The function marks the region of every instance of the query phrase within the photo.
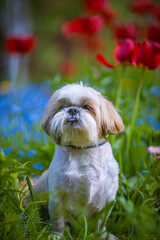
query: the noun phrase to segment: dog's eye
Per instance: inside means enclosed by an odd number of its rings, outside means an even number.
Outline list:
[[[82,108],[89,111],[90,109],[91,111],[91,107],[88,105],[84,105]]]

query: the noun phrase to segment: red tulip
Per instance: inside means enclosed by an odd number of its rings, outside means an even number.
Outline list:
[[[159,6],[155,6],[155,7],[153,11],[154,16],[159,20],[160,20],[160,7]]]
[[[101,31],[103,27],[104,22],[101,16],[81,16],[71,20],[73,21],[63,23],[62,28],[62,33],[63,33],[65,37],[69,37],[75,35],[86,35],[90,36],[96,33]]]
[[[100,12],[105,10],[106,4],[106,0],[86,0],[85,3],[86,6],[88,10],[95,11],[96,12]]]
[[[133,51],[132,62],[135,66],[142,66],[148,68],[152,70],[158,68],[156,67],[160,66],[160,45],[156,43],[151,43],[150,45],[146,39],[142,44],[140,43],[136,43],[134,53]]]
[[[96,57],[99,62],[108,68],[113,68],[111,69],[115,68],[115,66],[109,63],[102,54],[98,53],[100,54],[97,54],[97,57]]]
[[[115,10],[109,6],[107,7],[106,8],[102,15],[104,17],[105,23],[109,24],[107,23],[113,23],[113,21],[117,18],[118,14],[116,11],[117,10]]]
[[[8,37],[6,41],[6,48],[8,52],[8,53],[13,54],[11,53],[16,53],[25,54],[31,52],[31,51],[34,47],[35,46],[36,38],[34,36],[30,35],[12,35]]]
[[[120,25],[116,25],[114,28],[114,34],[115,38],[119,40],[123,40],[127,38],[133,39],[134,40],[138,38],[139,34],[139,30],[136,24],[134,23],[127,23]]]
[[[117,15],[116,11],[112,8],[108,2],[109,1],[103,0],[85,0],[85,4],[88,10],[93,12],[96,13],[100,14],[104,19],[105,21],[105,23],[109,23],[113,21],[116,17]]]
[[[150,25],[148,28],[147,33],[147,37],[150,41],[159,42],[160,42],[160,24],[158,25]]]
[[[150,0],[133,0],[133,1],[130,5],[130,9],[134,12],[138,14],[140,14],[153,13],[153,11],[155,7],[156,4]]]
[[[119,43],[115,46],[114,51],[114,58],[117,63],[132,63],[132,56],[134,48],[134,41],[130,39],[127,39],[121,43]]]

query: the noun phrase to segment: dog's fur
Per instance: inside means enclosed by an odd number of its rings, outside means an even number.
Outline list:
[[[86,216],[88,220],[93,214],[102,209],[111,201],[114,200],[118,189],[118,177],[119,169],[118,164],[114,158],[112,152],[111,147],[108,141],[103,142],[109,134],[115,134],[124,131],[124,126],[121,118],[114,108],[111,102],[106,99],[98,92],[91,88],[83,86],[81,83],[67,85],[56,91],[52,96],[46,108],[42,121],[42,127],[47,134],[56,142],[56,149],[53,159],[49,168],[39,179],[34,189],[36,195],[47,192],[49,195],[49,214],[51,219],[54,219],[53,224],[53,231],[62,234],[66,223],[69,223],[72,227],[72,219],[76,220],[80,225],[83,220],[83,216]]]

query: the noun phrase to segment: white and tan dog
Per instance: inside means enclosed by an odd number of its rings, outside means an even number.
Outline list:
[[[76,223],[81,223],[84,215],[88,220],[94,214],[104,208],[106,204],[115,199],[118,188],[118,180],[119,168],[117,163],[113,156],[111,147],[108,141],[105,140],[109,134],[115,134],[124,131],[124,126],[121,118],[114,108],[111,102],[107,100],[97,91],[80,83],[67,85],[56,91],[52,96],[46,108],[42,121],[42,127],[47,134],[55,141],[56,145],[55,153],[49,169],[39,179],[34,189],[36,194],[48,192],[49,196],[49,214],[51,219],[54,219],[53,224],[53,230],[59,234],[63,234],[66,223],[72,225],[71,218],[78,222]]]

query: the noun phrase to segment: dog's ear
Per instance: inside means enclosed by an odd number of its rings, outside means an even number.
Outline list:
[[[41,125],[44,131],[49,135],[50,135],[50,123],[52,116],[51,112],[52,112],[50,108],[50,104],[48,103],[45,109],[45,110],[44,114],[42,118]]]
[[[49,135],[50,135],[51,120],[56,112],[58,107],[57,105],[56,98],[58,93],[58,89],[51,97],[45,109],[44,114],[42,118],[41,125],[44,131]]]
[[[103,134],[106,135],[110,134],[111,135],[118,134],[119,132],[123,132],[125,129],[123,122],[120,116],[115,109],[112,103],[106,99],[101,95],[100,97],[101,103],[101,126]]]

